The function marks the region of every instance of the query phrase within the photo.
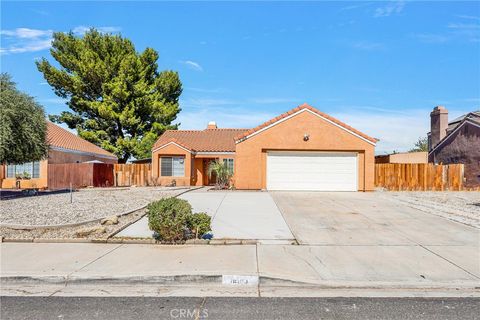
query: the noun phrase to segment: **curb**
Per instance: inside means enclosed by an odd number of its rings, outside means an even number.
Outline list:
[[[37,285],[61,284],[70,285],[93,285],[98,286],[109,285],[136,286],[140,284],[144,286],[153,285],[169,285],[174,286],[189,285],[216,284],[230,286],[230,284],[222,284],[223,275],[217,274],[194,274],[190,275],[185,275],[136,276],[116,277],[91,277],[87,278],[83,277],[67,276],[0,276],[0,283],[3,285],[26,285],[24,284]],[[437,283],[389,282],[329,281],[322,283],[312,283],[258,275],[259,285],[275,288],[300,288],[314,290],[407,290],[466,290],[476,293],[480,295],[480,287],[473,281],[463,283],[459,282]],[[252,276],[252,274],[243,274],[243,276]]]

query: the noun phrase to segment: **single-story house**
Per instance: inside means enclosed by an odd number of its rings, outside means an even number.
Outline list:
[[[470,112],[459,117],[449,122],[448,119],[448,110],[442,106],[436,106],[430,114],[431,118],[431,130],[428,134],[429,148],[429,155],[428,153],[429,162],[437,164],[450,164],[461,163],[465,164],[465,171],[464,173],[466,181],[465,185],[471,187],[480,186],[480,110]]]
[[[14,164],[0,165],[1,179],[1,188],[16,188],[16,175],[27,173],[30,178],[22,180],[21,185],[22,188],[37,188],[39,189],[48,188],[48,164],[83,163],[88,162],[114,164],[118,162],[118,158],[113,154],[83,139],[69,131],[57,125],[47,121],[47,140],[49,145],[48,158],[43,160],[19,164]]]
[[[428,163],[428,152],[424,152],[409,152],[395,153],[383,155],[379,155],[375,156],[375,163],[410,163],[414,164],[423,163]]]
[[[206,175],[209,161],[221,160],[228,164],[233,172],[233,184],[238,189],[343,191],[368,191],[374,189],[374,151],[377,140],[306,104],[304,104],[252,129],[220,129],[212,121],[205,130],[168,130],[158,138],[152,149],[152,174],[157,183],[164,185],[169,184],[174,180],[177,185],[209,185],[215,182]]]

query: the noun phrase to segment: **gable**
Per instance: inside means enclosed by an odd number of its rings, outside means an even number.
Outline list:
[[[480,160],[480,124],[474,123],[467,120],[458,125],[456,129],[449,134],[430,151],[429,156],[434,155],[435,159],[439,161],[445,161],[449,158],[456,156],[464,158],[476,158]]]
[[[319,126],[327,129],[331,138],[342,136],[347,139],[357,139],[369,144],[375,146],[377,140],[366,135],[342,122],[315,109],[307,105],[303,105],[269,121],[249,131],[242,136],[237,137],[237,144],[253,137],[267,133],[269,131],[273,131],[277,134],[292,134],[291,130],[299,129],[303,130],[305,134],[309,134],[310,131],[316,131]],[[277,132],[280,127],[284,132]],[[327,138],[323,134],[319,134],[325,138]]]

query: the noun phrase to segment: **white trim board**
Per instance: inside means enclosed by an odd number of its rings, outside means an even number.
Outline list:
[[[159,150],[168,146],[169,145],[173,144],[182,149],[190,153],[194,153],[192,151],[187,149],[176,143],[172,141],[170,142],[165,144],[152,150],[152,154],[153,153]],[[152,158],[153,160],[153,157]]]
[[[218,155],[216,154],[221,155],[233,155],[236,153],[234,152],[196,152],[195,155]]]
[[[375,146],[377,144],[373,142],[338,124],[324,117],[319,114],[308,109],[304,108],[292,114],[273,123],[259,130],[244,137],[237,141],[236,140],[236,144],[240,143],[266,130],[297,115],[303,112],[308,112],[316,116],[317,116],[331,124],[332,124],[337,127],[344,130],[353,135]]]

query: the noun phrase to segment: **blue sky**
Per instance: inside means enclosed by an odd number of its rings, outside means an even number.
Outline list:
[[[417,2],[413,1],[363,2],[153,2],[27,2],[1,1],[1,71],[10,73],[21,89],[36,97],[51,115],[67,108],[62,100],[56,97],[35,67],[34,60],[43,57],[51,58],[48,50],[52,31],[73,31],[80,35],[90,26],[108,32],[120,33],[133,41],[139,51],[151,46],[160,53],[159,68],[178,70],[184,87],[181,102],[182,110],[177,119],[183,129],[202,129],[212,119],[221,127],[253,127],[304,102],[332,115],[360,130],[381,140],[376,148],[378,153],[395,150],[406,150],[429,130],[429,113],[435,105],[445,105],[449,110],[451,119],[466,112],[480,108],[480,2]]]

